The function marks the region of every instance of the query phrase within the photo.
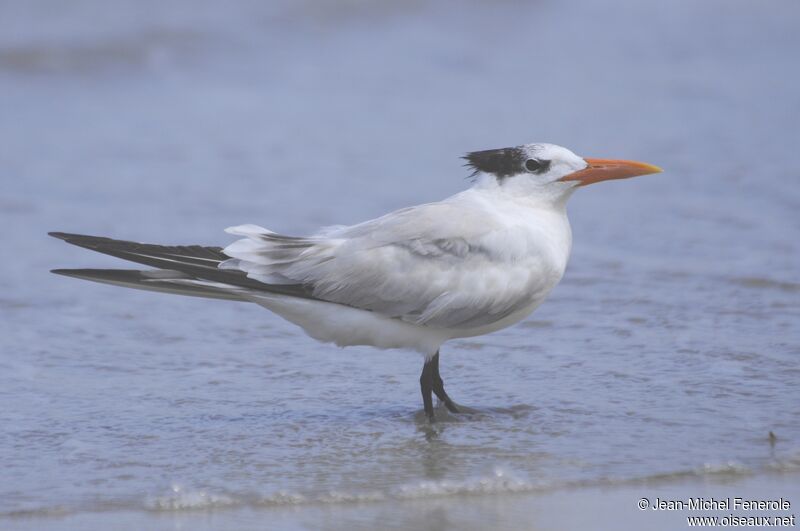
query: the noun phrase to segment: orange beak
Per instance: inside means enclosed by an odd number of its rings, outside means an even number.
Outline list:
[[[588,165],[585,169],[575,172],[560,179],[562,181],[579,181],[578,187],[602,181],[618,179],[624,179],[644,175],[658,173],[664,171],[660,168],[653,165],[641,162],[623,160],[597,159],[585,158]]]

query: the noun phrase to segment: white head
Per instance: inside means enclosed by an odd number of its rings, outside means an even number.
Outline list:
[[[620,179],[661,172],[660,168],[649,164],[631,161],[619,160],[581,158],[566,148],[551,144],[537,143],[514,147],[472,152],[463,157],[474,171],[473,176],[479,176],[479,185],[500,187],[512,194],[539,196],[552,201],[566,200],[577,187],[605,180]]]

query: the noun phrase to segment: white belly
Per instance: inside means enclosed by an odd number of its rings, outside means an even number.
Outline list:
[[[351,346],[371,346],[384,349],[394,349],[401,348],[415,350],[430,359],[445,341],[456,338],[472,337],[487,334],[513,325],[528,316],[545,300],[543,296],[527,306],[493,323],[474,328],[458,329],[436,329],[405,322],[399,319],[386,317],[371,311],[362,310],[338,304],[273,294],[253,293],[249,298],[254,302],[272,311],[300,327],[311,337],[322,342],[335,344],[340,347]]]
[[[450,330],[449,339],[471,337],[487,334],[512,326],[529,316],[537,308],[543,303],[546,297],[542,297],[534,301],[529,305],[493,323],[479,327],[468,329]]]
[[[432,357],[443,342],[450,338],[448,330],[428,328],[381,315],[375,312],[355,308],[335,303],[271,294],[253,293],[249,298],[254,302],[276,313],[285,319],[299,326],[311,337],[322,342],[335,344],[340,347],[351,346],[371,346],[384,349],[402,348],[415,350],[428,357]]]

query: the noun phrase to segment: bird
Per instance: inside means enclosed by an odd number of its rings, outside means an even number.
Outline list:
[[[53,269],[53,273],[117,286],[184,295],[256,303],[301,328],[311,338],[343,347],[357,345],[418,351],[424,358],[420,381],[424,413],[430,423],[435,420],[432,394],[453,414],[467,410],[447,395],[439,369],[440,347],[449,340],[483,335],[517,324],[540,306],[564,275],[573,241],[565,204],[577,189],[593,183],[663,172],[662,168],[642,162],[581,157],[564,147],[546,143],[533,143],[510,147],[469,152],[463,158],[473,180],[470,187],[443,200],[409,207],[357,224],[326,227],[308,236],[287,236],[249,223],[225,229],[238,238],[224,248],[198,245],[159,245],[59,232],[48,234],[74,245],[144,265],[151,269]]]

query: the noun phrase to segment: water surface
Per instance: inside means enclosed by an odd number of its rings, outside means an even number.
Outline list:
[[[4,253],[0,295],[0,526],[42,527],[45,515],[129,515],[116,521],[136,522],[141,515],[242,509],[299,528],[324,522],[326,507],[451,499],[450,516],[472,509],[478,524],[489,515],[496,528],[513,527],[496,504],[559,489],[695,478],[794,476],[800,466],[800,277],[800,161],[796,149],[800,111],[798,3],[787,0],[759,4],[736,0],[652,2],[473,2],[460,9],[438,2],[396,3],[349,2],[335,8],[319,2],[100,2],[85,0],[65,9],[60,2],[5,2],[0,20],[0,218]],[[435,429],[424,423],[417,381],[423,360],[412,352],[322,346],[256,305],[173,297],[91,284],[48,274],[54,267],[126,267],[120,262],[48,239],[45,231],[61,230],[160,243],[227,244],[226,226],[253,222],[287,234],[304,234],[324,224],[351,223],[457,192],[469,184],[458,156],[467,151],[533,141],[562,143],[581,155],[640,159],[665,167],[665,174],[582,189],[569,204],[576,246],[566,276],[547,303],[523,324],[488,336],[449,343],[442,350],[442,371],[452,397],[477,411],[457,418],[442,411]],[[392,512],[397,527],[417,527],[411,513]]]

